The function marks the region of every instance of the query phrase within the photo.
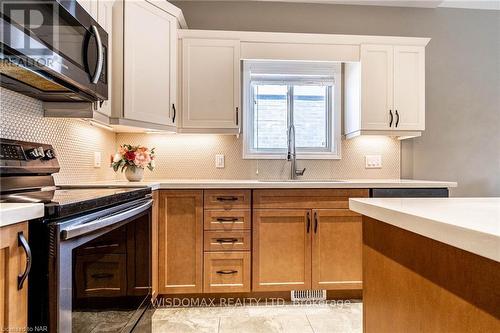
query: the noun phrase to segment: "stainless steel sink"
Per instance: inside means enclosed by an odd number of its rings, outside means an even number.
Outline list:
[[[341,183],[346,182],[345,180],[331,179],[260,179],[257,181],[262,182],[301,182],[320,183]]]

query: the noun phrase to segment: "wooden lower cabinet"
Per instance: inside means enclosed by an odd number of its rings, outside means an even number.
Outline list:
[[[194,293],[201,293],[203,289],[202,281],[203,251],[203,190],[161,190],[159,197],[159,236],[158,240],[159,254],[159,294]]]
[[[18,289],[18,275],[24,274],[26,266],[26,257],[25,252],[19,243],[18,236],[20,232],[27,240],[28,236],[28,222],[23,222],[0,228],[0,326],[0,330],[3,332],[11,331],[22,332],[26,331],[28,310],[27,309],[27,280],[25,280],[21,289]]]
[[[204,292],[208,293],[225,292],[250,292],[250,275],[251,277],[250,260],[251,255],[249,251],[234,251],[230,252],[205,252],[204,257]]]
[[[362,216],[347,209],[319,209],[312,211],[313,219],[312,246],[312,289],[362,289]]]
[[[302,209],[289,210],[265,209],[253,210],[253,281],[252,285],[253,291],[279,291],[305,289],[311,289],[311,244],[310,225],[311,221],[310,210]]]

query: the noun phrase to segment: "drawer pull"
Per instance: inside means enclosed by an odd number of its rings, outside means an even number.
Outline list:
[[[238,221],[238,218],[216,218],[217,222],[222,223],[226,223],[228,222],[233,223]]]
[[[234,274],[238,272],[237,270],[220,270],[215,272],[218,274],[224,274],[222,275]]]
[[[220,197],[216,197],[216,200],[219,201],[223,202],[228,201],[237,201],[238,199],[238,197],[234,196],[222,197],[222,196]]]
[[[215,240],[219,243],[236,243],[238,239],[236,238],[218,238]]]
[[[114,274],[108,273],[95,273],[97,274],[92,274],[91,277],[95,279],[102,279],[111,278],[115,275]]]

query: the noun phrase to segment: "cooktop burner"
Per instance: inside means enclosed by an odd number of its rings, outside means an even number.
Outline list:
[[[80,188],[62,189],[58,188],[53,190],[47,190],[27,192],[21,192],[1,195],[0,202],[17,202],[44,203],[45,207],[45,218],[57,219],[82,213],[92,210],[118,204],[136,199],[142,198],[151,192],[151,188]]]

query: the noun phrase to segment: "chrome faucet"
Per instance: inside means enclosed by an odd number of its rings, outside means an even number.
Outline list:
[[[295,128],[293,124],[290,124],[289,128],[288,129],[288,142],[287,161],[291,161],[291,170],[290,179],[294,180],[299,176],[303,176],[305,172],[306,168],[301,169],[297,169],[296,166],[296,155],[295,132]]]

